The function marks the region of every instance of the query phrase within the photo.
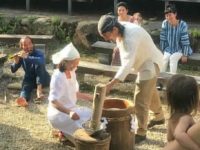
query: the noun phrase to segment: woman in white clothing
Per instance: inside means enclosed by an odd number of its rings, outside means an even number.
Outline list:
[[[73,134],[77,129],[82,127],[82,123],[83,123],[91,118],[92,111],[88,108],[84,107],[80,107],[76,105],[77,99],[79,99],[92,100],[92,96],[88,94],[79,92],[79,86],[76,78],[76,74],[75,71],[77,67],[79,62],[80,56],[78,52],[71,42],[64,49],[57,53],[52,56],[53,63],[58,65],[57,66],[57,67],[54,71],[51,79],[49,96],[48,98],[49,102],[48,109],[48,119],[53,128],[57,129],[63,133],[65,135],[73,135]]]

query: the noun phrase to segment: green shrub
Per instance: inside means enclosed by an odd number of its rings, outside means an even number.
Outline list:
[[[190,30],[189,31],[189,32],[191,36],[191,37],[195,38],[199,38],[200,36],[200,29],[195,28]]]

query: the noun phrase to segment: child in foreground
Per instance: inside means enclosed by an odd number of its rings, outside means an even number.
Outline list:
[[[165,147],[164,150],[200,150],[200,145],[196,144],[196,139],[192,139],[187,132],[188,131],[195,125],[196,125],[191,113],[196,114],[199,104],[199,95],[198,86],[196,81],[193,77],[177,74],[172,77],[169,81],[167,87],[167,98],[168,104],[170,111],[170,117],[168,122],[168,126],[167,137],[168,143]]]

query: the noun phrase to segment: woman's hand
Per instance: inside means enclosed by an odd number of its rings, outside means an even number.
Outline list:
[[[70,111],[69,115],[72,120],[79,120],[80,118],[78,114],[76,112]]]

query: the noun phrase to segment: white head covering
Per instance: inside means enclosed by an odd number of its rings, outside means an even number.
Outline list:
[[[70,43],[66,46],[60,51],[52,55],[52,58],[53,64],[59,64],[62,60],[66,59],[64,60],[73,60],[81,57],[80,56],[80,55],[78,51],[74,46],[72,43]]]

